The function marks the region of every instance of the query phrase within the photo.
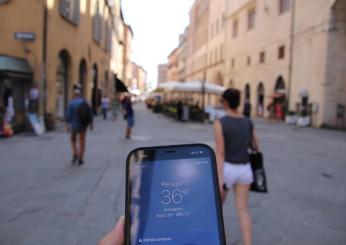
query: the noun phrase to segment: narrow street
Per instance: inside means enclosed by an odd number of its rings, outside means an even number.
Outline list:
[[[62,127],[37,138],[30,133],[20,134],[8,139],[0,139],[0,245],[52,245],[56,244],[77,245],[94,245],[114,224],[118,217],[124,213],[125,167],[125,159],[129,151],[138,146],[202,142],[213,146],[213,129],[211,124],[179,123],[148,111],[142,104],[135,105],[136,121],[133,139],[125,140],[123,131],[126,123],[121,119],[104,121],[100,117],[96,119],[95,129],[88,134],[87,149],[84,165],[79,167],[70,165],[71,156],[68,136]],[[346,244],[346,155],[346,133],[327,130],[291,127],[281,123],[269,123],[262,120],[255,120],[256,126],[264,155],[269,187],[269,194],[251,194],[250,207],[253,219],[254,245],[300,244]],[[231,194],[224,206],[225,227],[229,244],[240,244],[241,237]]]

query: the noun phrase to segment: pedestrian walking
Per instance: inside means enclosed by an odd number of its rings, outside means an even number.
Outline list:
[[[244,104],[243,113],[244,116],[250,118],[251,116],[251,108],[252,110],[251,104],[249,100],[250,99],[246,99]]]
[[[268,104],[267,108],[269,116],[269,121],[275,121],[275,107],[274,100],[273,100]]]
[[[181,100],[179,100],[177,104],[177,117],[178,121],[182,121],[183,109],[183,105]]]
[[[132,127],[133,129],[134,123],[134,113],[132,105],[131,98],[130,96],[125,96],[123,100],[124,120],[125,119],[127,122],[127,127],[125,133],[126,140],[131,138]]]
[[[120,104],[119,99],[117,94],[115,94],[112,102],[112,111],[113,119],[116,120],[118,116],[118,112],[120,109]]]
[[[222,96],[222,103],[226,113],[227,114],[215,122],[214,127],[218,173],[220,183],[221,198],[224,203],[227,193],[230,188],[233,188],[235,198],[235,202],[238,215],[244,243],[244,245],[248,245],[252,244],[251,220],[248,209],[248,198],[251,185],[253,181],[253,175],[249,161],[249,155],[248,150],[251,145],[258,150],[258,146],[253,123],[249,118],[243,116],[241,112],[238,111],[240,100],[240,91],[235,89],[227,89]]]
[[[104,121],[105,120],[107,120],[107,115],[108,113],[110,100],[109,99],[105,94],[102,98],[101,103],[101,107]]]
[[[29,96],[29,112],[32,113],[37,113],[39,108],[39,90],[37,84],[36,84],[30,89]]]
[[[78,161],[78,165],[84,164],[84,156],[85,148],[86,134],[88,126],[90,126],[90,129],[93,129],[93,117],[92,110],[90,106],[86,100],[81,97],[81,87],[75,84],[74,89],[74,96],[68,106],[67,116],[66,121],[66,128],[67,132],[70,132],[70,138],[73,157],[72,155],[72,164],[77,163]],[[79,140],[79,150],[77,144],[77,136]]]

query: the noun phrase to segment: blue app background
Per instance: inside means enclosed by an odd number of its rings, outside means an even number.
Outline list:
[[[209,158],[199,158],[197,159],[190,159],[168,160],[152,162],[146,162],[138,164],[132,164],[130,169],[131,187],[131,244],[178,244],[215,245],[220,244],[218,226],[214,188],[211,164]]]

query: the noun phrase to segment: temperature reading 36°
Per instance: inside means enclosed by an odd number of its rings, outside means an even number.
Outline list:
[[[175,204],[179,204],[183,202],[184,196],[188,194],[189,193],[188,189],[182,189],[184,190],[179,189],[175,189],[172,191],[166,189],[161,191],[161,203],[165,205],[168,205],[172,203]]]

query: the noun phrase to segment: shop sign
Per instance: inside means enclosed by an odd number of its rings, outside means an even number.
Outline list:
[[[35,37],[35,33],[29,32],[15,32],[14,37],[15,35],[15,38],[19,40],[30,41],[34,41],[36,36]]]

